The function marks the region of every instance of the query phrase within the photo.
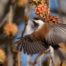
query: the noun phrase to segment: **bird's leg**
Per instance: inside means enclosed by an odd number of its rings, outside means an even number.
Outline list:
[[[55,66],[54,60],[53,59],[51,55],[50,58],[50,62],[51,60],[50,65],[50,66],[53,65],[51,66]]]
[[[54,51],[52,47],[51,46],[49,47],[50,51],[50,59],[52,66],[56,66],[54,59]]]

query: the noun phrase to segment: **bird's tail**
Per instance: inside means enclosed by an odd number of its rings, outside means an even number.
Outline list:
[[[56,50],[56,53],[59,57],[62,62],[65,60],[66,60],[66,54],[63,50],[59,48],[59,49]]]

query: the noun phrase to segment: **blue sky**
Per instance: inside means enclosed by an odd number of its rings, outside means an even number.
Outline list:
[[[50,0],[50,9],[58,9],[58,0]]]

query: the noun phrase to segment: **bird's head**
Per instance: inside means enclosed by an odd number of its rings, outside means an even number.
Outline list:
[[[45,23],[43,20],[44,19],[39,18],[35,18],[34,17],[33,22],[35,28],[35,32],[36,31],[42,28]]]
[[[24,36],[28,35],[34,32],[35,31],[39,30],[45,23],[44,24],[43,20],[38,17],[34,18],[33,18],[32,22],[31,20],[28,20],[25,31]]]
[[[35,32],[33,32],[33,35],[38,39],[44,39],[47,34],[49,30],[49,26],[47,22],[46,24],[45,21],[41,18],[34,18],[33,21],[34,26],[36,27]]]

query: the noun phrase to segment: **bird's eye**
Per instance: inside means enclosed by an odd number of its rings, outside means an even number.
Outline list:
[[[33,23],[36,28],[40,25],[33,20]]]

